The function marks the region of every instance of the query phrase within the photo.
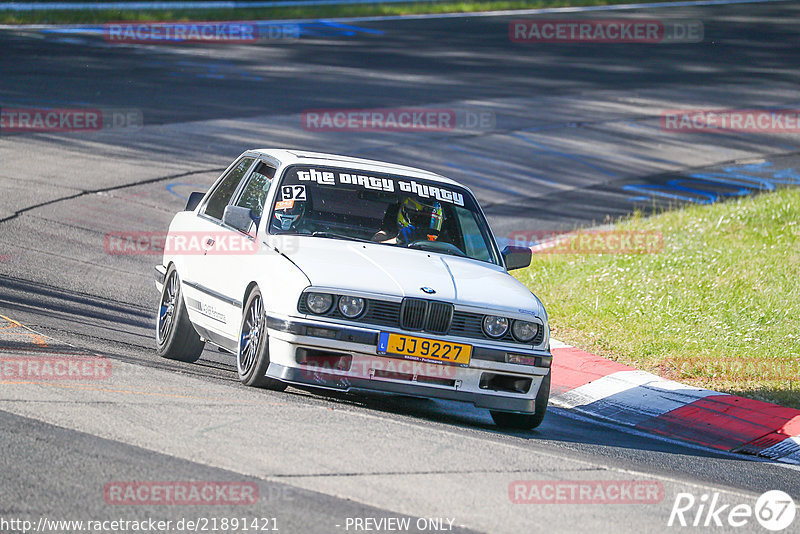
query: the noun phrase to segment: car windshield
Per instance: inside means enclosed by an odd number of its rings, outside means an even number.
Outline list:
[[[392,246],[412,248],[463,257],[498,264],[499,260],[487,224],[472,195],[461,187],[411,178],[368,171],[318,166],[291,166],[285,171],[276,194],[270,218],[270,234],[309,235],[324,238],[337,238],[378,243]]]

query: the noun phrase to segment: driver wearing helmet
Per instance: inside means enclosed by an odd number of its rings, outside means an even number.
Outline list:
[[[284,231],[297,230],[305,213],[305,201],[292,200],[276,201],[272,224],[272,228],[279,231]]]
[[[407,244],[422,240],[435,241],[439,238],[444,219],[444,213],[439,201],[428,202],[411,197],[405,197],[397,207],[397,214],[395,220],[396,225],[392,231],[384,230],[379,231],[372,239],[376,241],[394,244]],[[387,213],[387,217],[391,217],[391,210]]]

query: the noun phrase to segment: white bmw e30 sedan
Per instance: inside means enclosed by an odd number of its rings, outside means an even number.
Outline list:
[[[506,271],[530,265],[531,250],[520,247],[499,248],[473,193],[457,182],[427,171],[393,164],[335,155],[275,149],[249,150],[236,159],[206,193],[192,193],[185,210],[174,216],[168,231],[162,264],[156,267],[156,285],[161,294],[156,327],[157,353],[165,358],[196,362],[207,342],[235,355],[239,378],[246,385],[282,391],[289,384],[347,391],[375,391],[467,402],[489,410],[496,425],[513,428],[534,428],[542,422],[549,400],[551,359],[547,313],[538,298]]]

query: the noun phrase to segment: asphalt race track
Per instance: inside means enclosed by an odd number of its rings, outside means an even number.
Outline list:
[[[612,12],[602,17],[687,19],[703,21],[704,41],[684,44],[514,44],[508,37],[508,21],[530,15],[346,22],[294,39],[243,45],[117,45],[93,35],[10,28],[0,29],[0,104],[4,108],[38,107],[124,109],[139,115],[143,123],[89,132],[51,133],[0,132],[0,347],[43,353],[88,353],[111,358],[111,375],[91,386],[0,381],[0,518],[102,520],[107,519],[274,518],[281,533],[349,532],[347,518],[426,518],[453,519],[453,529],[478,532],[664,532],[677,493],[720,494],[720,503],[751,503],[766,489],[780,489],[800,499],[800,478],[796,469],[660,440],[551,408],[541,428],[530,432],[499,432],[486,412],[458,404],[382,396],[356,397],[289,388],[284,394],[251,389],[237,383],[233,358],[209,348],[195,365],[162,360],[154,352],[153,328],[157,298],[151,275],[159,256],[107,254],[103,236],[112,231],[163,231],[192,190],[204,190],[233,158],[249,147],[285,146],[371,157],[427,168],[456,178],[475,190],[500,238],[600,223],[638,208],[651,209],[675,198],[642,195],[642,184],[661,184],[709,169],[799,168],[800,138],[795,134],[669,132],[659,126],[660,113],[666,109],[799,107],[800,5],[777,3]],[[508,484],[518,480],[656,480],[663,486],[663,500],[649,505],[513,505]],[[254,505],[182,506],[108,504],[103,488],[116,481],[185,481],[243,481],[259,486],[259,501]],[[446,132],[336,132],[304,128],[302,113],[307,110],[413,107],[454,110],[461,123]]]

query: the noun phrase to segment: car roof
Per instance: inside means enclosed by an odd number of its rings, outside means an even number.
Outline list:
[[[367,171],[371,170],[401,175],[412,178],[418,178],[467,188],[456,181],[438,174],[422,169],[382,161],[325,153],[285,149],[262,148],[251,151],[276,158],[283,164],[287,165],[296,163],[338,166]]]

